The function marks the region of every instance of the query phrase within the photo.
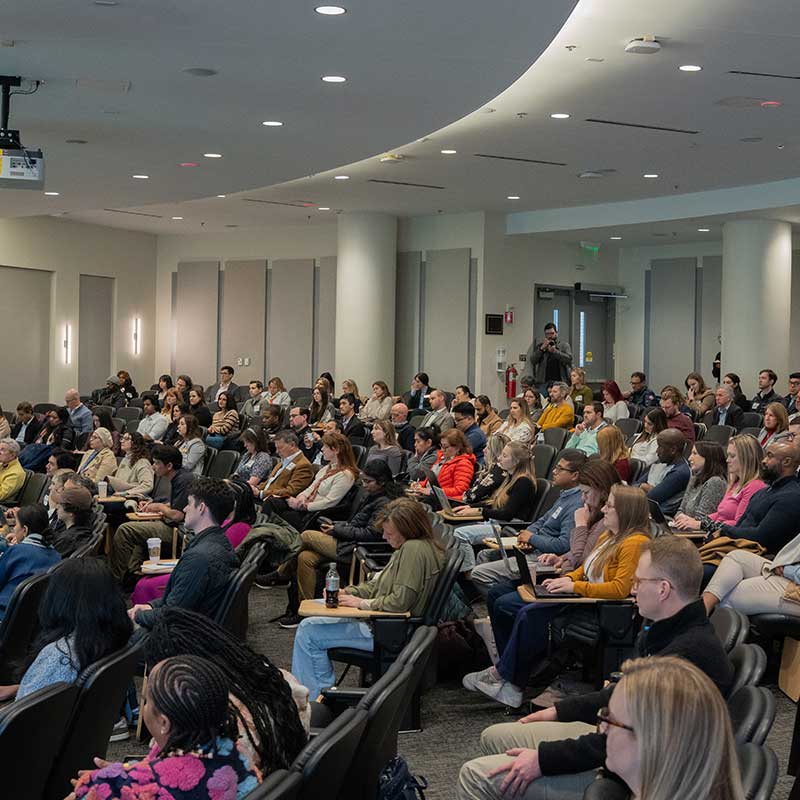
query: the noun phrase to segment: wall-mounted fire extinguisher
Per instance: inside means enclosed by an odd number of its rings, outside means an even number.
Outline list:
[[[507,399],[511,399],[517,396],[517,383],[518,371],[512,362],[507,368],[505,372],[505,381],[506,395]]]

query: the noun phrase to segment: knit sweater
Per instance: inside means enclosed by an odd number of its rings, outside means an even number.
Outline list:
[[[560,427],[567,429],[572,427],[574,420],[574,412],[571,406],[567,402],[560,405],[549,405],[542,413],[538,420],[539,427],[543,430]]]
[[[337,504],[346,494],[352,486],[355,480],[351,472],[344,470],[336,472],[331,465],[325,465],[316,475],[311,485],[304,491],[297,495],[297,499],[304,501],[316,491],[312,500],[307,503],[307,511],[316,511],[329,508]]]
[[[108,476],[107,480],[116,493],[120,494],[142,496],[151,496],[154,484],[154,474],[152,464],[145,458],[140,458],[132,465],[129,456],[125,456],[114,474]]]
[[[239,417],[237,411],[232,409],[227,411],[223,410],[219,410],[215,412],[212,418],[212,424],[208,429],[208,433],[214,435],[227,435],[239,425]]]
[[[735,525],[747,510],[751,497],[762,489],[766,488],[767,484],[760,479],[753,479],[737,494],[733,493],[738,490],[738,486],[727,490],[716,511],[708,516],[710,520],[722,524]]]
[[[419,539],[405,540],[401,547],[395,551],[386,567],[374,578],[357,586],[347,587],[346,593],[369,600],[369,609],[396,613],[410,612],[412,616],[421,616],[424,612],[442,566],[443,552],[432,542]]]
[[[713,476],[701,484],[697,482],[696,476],[692,476],[685,491],[678,511],[690,517],[701,521],[706,518],[717,509],[725,493],[726,483],[722,476]]]
[[[614,549],[613,555],[606,564],[603,571],[603,581],[591,583],[585,571],[586,560],[592,555],[588,554],[582,565],[566,575],[574,582],[574,592],[585,597],[614,600],[629,597],[636,567],[638,563],[641,547],[650,540],[649,536],[642,533],[628,535]],[[610,539],[610,534],[606,532],[600,536],[594,552]]]

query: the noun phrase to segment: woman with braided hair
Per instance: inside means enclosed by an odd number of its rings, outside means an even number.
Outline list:
[[[190,655],[203,657],[217,665],[224,673],[238,725],[240,737],[237,746],[264,775],[289,767],[306,742],[310,715],[307,690],[290,674],[276,668],[267,657],[255,652],[204,615],[176,607],[165,608],[150,631],[145,643],[146,661],[152,664],[174,655]]]
[[[198,656],[182,655],[165,659],[154,666],[149,676],[142,716],[156,743],[147,755],[139,762],[111,763],[95,758],[97,769],[82,772],[74,783],[75,789],[70,798],[167,797],[173,800],[242,799],[261,782],[260,774],[234,746],[237,733],[228,698],[228,677],[218,665]]]

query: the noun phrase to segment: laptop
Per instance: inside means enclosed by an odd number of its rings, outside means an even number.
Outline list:
[[[425,476],[428,482],[429,486],[434,487],[439,487],[438,479],[436,475],[430,468],[421,465],[420,470]]]
[[[482,512],[478,509],[474,509],[474,513],[466,515],[455,514],[450,500],[442,489],[437,485],[432,485],[432,491],[439,503],[444,516],[455,521],[482,521],[483,517]]]
[[[657,502],[652,499],[648,499],[649,508],[651,517],[656,524],[663,525],[668,525],[668,521]]]
[[[546,576],[555,576],[560,573],[555,567],[536,563],[534,563],[534,572],[537,574],[535,579],[530,570],[531,564],[528,560],[526,553],[530,552],[516,546],[513,549],[520,577],[522,583],[534,586],[539,578]]]
[[[572,598],[581,598],[583,596],[573,592],[563,592],[553,593],[549,592],[540,584],[533,584],[532,587],[534,595],[537,599],[549,599],[549,600],[565,598],[565,599]]]

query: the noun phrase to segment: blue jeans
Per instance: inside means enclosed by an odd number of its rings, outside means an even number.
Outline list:
[[[309,690],[309,700],[315,700],[323,689],[332,686],[335,682],[335,675],[332,663],[327,652],[330,648],[345,647],[368,651],[373,651],[373,636],[368,623],[327,617],[309,617],[304,619],[297,629],[294,644],[291,673]]]
[[[210,434],[206,436],[205,442],[206,446],[219,450],[222,446],[226,438],[222,435],[216,434]]]
[[[455,529],[454,534],[456,545],[463,554],[463,560],[461,568],[462,572],[470,571],[476,566],[476,560],[473,545],[482,543],[484,539],[494,537],[494,532],[491,524],[487,523],[476,523],[459,527]]]

